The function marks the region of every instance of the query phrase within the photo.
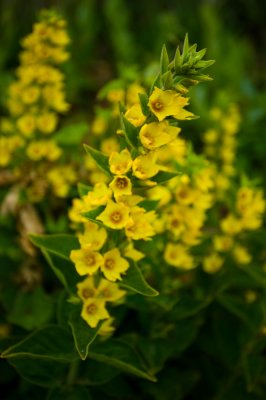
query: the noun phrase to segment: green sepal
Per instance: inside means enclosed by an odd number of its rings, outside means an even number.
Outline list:
[[[160,201],[161,200],[152,200],[146,199],[144,200],[139,203],[138,202],[138,206],[143,208],[147,211],[152,211],[156,209],[157,208]]]
[[[101,152],[97,150],[96,150],[89,146],[85,144],[84,143],[84,148],[87,153],[92,157],[100,169],[104,172],[109,176],[110,176],[109,162],[109,158]]]
[[[80,214],[89,220],[95,223],[102,225],[102,222],[96,219],[98,216],[99,215],[104,211],[105,207],[106,206],[100,206],[94,209],[89,211],[83,212]]]
[[[156,184],[160,184],[168,181],[171,179],[181,175],[182,173],[183,172],[171,171],[159,171],[155,176],[151,178],[152,181],[158,183]]]

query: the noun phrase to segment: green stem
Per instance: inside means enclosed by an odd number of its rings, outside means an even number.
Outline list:
[[[75,359],[70,365],[67,378],[66,381],[67,386],[72,386],[75,382],[78,374],[79,364],[80,360],[79,359]]]

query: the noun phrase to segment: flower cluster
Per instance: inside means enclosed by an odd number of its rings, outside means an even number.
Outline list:
[[[66,29],[66,22],[53,11],[44,11],[40,16],[40,21],[34,24],[32,32],[21,41],[22,49],[20,56],[20,65],[16,71],[16,81],[10,85],[8,92],[7,107],[10,115],[1,121],[1,129],[4,135],[1,139],[0,149],[1,157],[1,165],[18,164],[18,160],[22,160],[20,171],[22,178],[31,175],[30,169],[34,170],[34,177],[40,175],[40,169],[43,174],[43,164],[47,164],[45,174],[53,175],[52,171],[48,172],[52,163],[56,162],[62,155],[62,149],[51,135],[57,128],[60,114],[68,111],[70,105],[65,101],[64,75],[60,70],[59,66],[67,60],[69,56],[65,49],[69,42],[69,38]],[[26,182],[28,196],[36,182]],[[44,192],[40,192],[39,196],[35,193],[34,201],[42,198]],[[13,153],[19,150],[19,157],[14,161]],[[67,193],[65,182],[61,191]],[[58,189],[53,192],[57,195]],[[52,184],[52,190],[56,187]]]

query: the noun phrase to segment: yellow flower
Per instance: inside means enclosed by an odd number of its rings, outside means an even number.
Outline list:
[[[81,246],[81,247],[85,247],[90,248],[92,251],[96,251],[100,250],[106,241],[107,237],[107,233],[105,229],[100,227],[96,224],[92,222],[88,221],[86,221],[85,225],[85,229],[83,234],[78,234],[78,239]]]
[[[72,206],[69,211],[68,213],[69,219],[73,222],[78,223],[83,222],[87,222],[87,219],[80,214],[84,211],[86,211],[86,208],[84,203],[82,199],[75,198],[77,199],[73,199]]]
[[[74,262],[77,272],[81,275],[93,275],[103,263],[103,258],[101,254],[97,252],[92,251],[89,245],[88,247],[84,247],[78,250],[72,250],[70,254],[70,259]]]
[[[110,156],[113,152],[117,152],[119,149],[119,144],[116,138],[111,138],[113,137],[109,138],[108,138],[101,141],[100,149],[105,155]]]
[[[127,225],[125,230],[126,236],[134,240],[148,240],[155,235],[155,230],[152,224],[155,220],[156,216],[154,211],[147,212],[142,208],[137,206],[131,209],[131,216],[132,220]]]
[[[128,172],[130,169],[132,165],[132,161],[131,156],[128,150],[124,148],[120,153],[116,152],[114,152],[110,155],[109,159],[110,171],[114,174],[122,175]]]
[[[128,105],[133,105],[139,102],[139,94],[141,93],[145,93],[145,91],[143,87],[138,84],[134,83],[130,85],[129,85],[127,89],[126,97],[126,101]]]
[[[120,289],[118,285],[116,283],[112,283],[104,279],[101,279],[99,284],[97,288],[98,293],[97,295],[101,298],[108,302],[116,302],[120,300],[124,297],[126,293],[125,291]]]
[[[146,119],[145,114],[144,116],[142,112],[141,105],[139,104],[135,104],[127,110],[125,114],[125,118],[133,125],[136,127],[138,127],[142,125]]]
[[[47,112],[42,114],[41,114],[37,117],[36,121],[37,127],[42,133],[49,134],[53,132],[55,130],[57,123],[58,120],[56,114],[51,112]]]
[[[84,302],[81,315],[83,319],[87,322],[90,327],[95,328],[100,320],[109,318],[110,316],[108,312],[105,307],[105,301],[98,299],[89,299]]]
[[[128,258],[130,258],[135,261],[139,261],[146,256],[145,255],[145,254],[135,249],[131,241],[125,248],[123,252],[123,255]]]
[[[228,216],[221,221],[221,228],[223,232],[229,235],[233,236],[237,234],[242,230],[243,226],[243,225],[240,219],[236,218],[234,215],[230,214]]]
[[[113,249],[104,254],[104,261],[102,265],[101,264],[101,269],[104,275],[108,280],[112,281],[121,280],[121,274],[125,273],[129,267],[129,264],[127,260],[122,257],[121,258],[120,251],[116,248]]]
[[[83,200],[86,205],[88,210],[95,208],[102,205],[105,205],[111,197],[112,193],[111,189],[104,183],[100,182],[95,184],[93,190],[89,192],[86,196],[83,196]]]
[[[111,200],[109,200],[105,209],[96,219],[97,219],[103,222],[106,226],[111,228],[114,229],[123,229],[131,220],[129,216],[129,211],[130,211],[129,207],[122,203],[116,203]]]
[[[157,122],[153,122],[148,124],[144,124],[139,133],[140,140],[143,146],[148,149],[153,150],[169,143],[175,139],[181,130],[182,129],[170,125],[165,121],[159,123]]]
[[[211,274],[214,273],[218,272],[222,267],[224,261],[225,260],[216,253],[213,253],[208,256],[204,258],[203,263],[203,270],[206,272]]]
[[[34,161],[38,161],[42,159],[46,154],[46,150],[43,145],[42,141],[34,141],[30,142],[26,150],[26,153],[29,158]]]
[[[91,131],[94,135],[99,136],[103,134],[106,131],[107,127],[107,121],[103,118],[104,117],[98,116],[92,121]]]
[[[173,205],[171,209],[171,213],[167,218],[167,228],[174,234],[175,238],[178,238],[184,232],[185,228],[184,220],[185,216],[182,208],[178,207],[177,205]]]
[[[22,90],[21,96],[22,102],[26,104],[30,104],[35,103],[38,99],[40,95],[40,89],[36,86],[32,86]]]
[[[196,202],[196,192],[194,189],[187,185],[182,185],[182,184],[177,188],[175,196],[178,203],[182,205],[190,205]]]
[[[53,141],[51,140],[49,141],[43,142],[43,143],[45,147],[46,154],[46,158],[51,161],[55,161],[56,160],[61,156],[62,152],[61,148]]]
[[[114,332],[115,328],[112,324],[114,322],[114,318],[108,318],[107,320],[103,322],[99,330],[98,331],[98,335],[106,337],[107,336],[109,336]]]
[[[146,180],[154,176],[159,172],[159,168],[156,164],[155,154],[154,154],[150,152],[146,155],[143,155],[139,156],[134,160],[132,165],[133,173],[137,178],[142,180]]]
[[[116,103],[123,102],[124,100],[125,93],[123,89],[113,89],[109,91],[107,95],[107,100],[111,102],[112,103]]]
[[[182,244],[168,243],[165,250],[164,255],[165,261],[169,264],[176,267],[181,269],[188,270],[195,268],[195,265],[192,257],[188,252],[188,248]]]
[[[183,97],[178,93],[172,90],[163,90],[156,87],[155,86],[154,90],[149,99],[148,105],[152,112],[158,119],[160,122],[168,116],[173,116],[174,118],[182,120],[187,119],[191,119],[194,115],[188,111],[183,109],[184,106],[188,105],[188,99]]]
[[[19,130],[25,137],[30,137],[34,132],[36,127],[36,123],[35,118],[33,115],[29,114],[25,114],[17,120],[17,123],[16,123]]]
[[[214,246],[215,250],[223,252],[227,252],[232,248],[233,244],[233,240],[231,236],[215,236],[214,239]]]
[[[96,297],[98,291],[97,290],[94,283],[94,279],[92,276],[88,276],[81,282],[77,284],[78,292],[78,296],[84,301],[86,301],[88,299],[92,299]]]
[[[233,255],[236,261],[240,264],[249,264],[251,261],[251,256],[245,247],[238,245],[236,245],[233,250]]]
[[[132,185],[130,180],[127,176],[123,175],[117,175],[109,185],[109,186],[112,190],[116,199],[123,195],[131,195],[132,193]]]

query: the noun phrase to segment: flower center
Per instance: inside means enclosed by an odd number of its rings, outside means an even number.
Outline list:
[[[118,223],[122,220],[122,216],[120,212],[118,211],[113,212],[110,216],[110,218],[113,223]]]
[[[92,315],[96,314],[97,310],[97,306],[93,303],[89,304],[86,308],[86,310],[87,314]]]
[[[128,182],[126,178],[117,178],[116,181],[116,187],[121,190],[126,188],[128,186]]]
[[[82,296],[86,299],[92,297],[94,297],[94,290],[92,289],[86,288],[82,290]]]
[[[87,253],[85,256],[85,258],[87,266],[93,266],[95,263],[95,255],[92,253]]]
[[[115,261],[112,259],[106,259],[104,264],[106,269],[111,270],[113,269],[115,265]]]
[[[152,104],[154,109],[159,111],[160,110],[162,109],[163,105],[161,102],[157,101]]]

